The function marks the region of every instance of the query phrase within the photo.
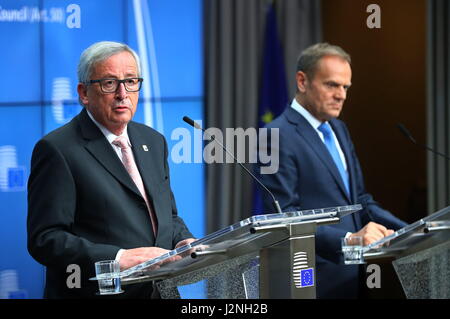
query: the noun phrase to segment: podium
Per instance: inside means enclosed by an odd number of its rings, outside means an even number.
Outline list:
[[[393,266],[407,298],[410,299],[425,299],[450,298],[450,206],[417,221],[397,231],[393,234],[369,245],[361,248],[363,255],[365,261],[369,262],[387,258],[393,259]]]
[[[346,206],[254,216],[227,227],[185,246],[121,272],[120,275],[122,288],[126,290],[128,285],[140,282],[154,281],[158,288],[162,298],[180,298],[177,287],[201,281],[206,281],[207,295],[203,298],[251,298],[287,298],[312,299],[316,297],[315,280],[315,233],[317,226],[339,222],[342,217],[362,209],[361,205]]]

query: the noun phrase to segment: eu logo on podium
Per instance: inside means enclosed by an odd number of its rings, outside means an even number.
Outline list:
[[[309,269],[305,269],[301,270],[300,275],[301,279],[300,286],[301,288],[305,287],[309,287],[314,286],[314,268],[307,268]]]

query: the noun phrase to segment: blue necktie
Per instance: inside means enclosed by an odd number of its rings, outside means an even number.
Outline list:
[[[337,167],[345,186],[348,195],[350,194],[349,189],[349,179],[347,171],[344,168],[342,161],[335,143],[334,139],[330,125],[326,122],[323,122],[318,128],[319,131],[323,133],[324,137],[325,144]]]

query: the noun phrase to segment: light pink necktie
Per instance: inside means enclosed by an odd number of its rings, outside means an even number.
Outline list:
[[[143,197],[146,203],[149,212],[153,230],[156,238],[157,230],[157,220],[155,215],[148,200],[142,179],[136,164],[134,160],[134,157],[132,153],[131,148],[128,144],[127,140],[124,136],[120,136],[114,140],[113,144],[121,148],[122,156],[122,161],[126,169],[130,175]]]

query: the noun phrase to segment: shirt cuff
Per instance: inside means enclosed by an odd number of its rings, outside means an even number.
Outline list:
[[[120,249],[117,253],[115,259],[115,261],[119,262],[122,255],[124,251],[124,249]]]

